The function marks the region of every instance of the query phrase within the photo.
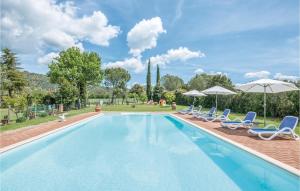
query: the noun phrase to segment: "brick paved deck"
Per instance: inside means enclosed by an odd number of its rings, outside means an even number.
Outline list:
[[[179,117],[187,120],[206,129],[224,137],[241,144],[254,150],[264,154],[281,162],[288,165],[300,170],[300,141],[293,140],[281,138],[276,138],[275,140],[267,141],[262,140],[257,137],[251,136],[247,133],[247,129],[243,128],[235,130],[228,129],[222,128],[218,122],[207,122],[201,121],[192,117],[191,115],[188,115],[174,114]]]
[[[4,148],[5,147],[25,140],[39,135],[62,127],[81,120],[95,115],[100,113],[93,112],[89,112],[89,113],[80,114],[75,116],[69,117],[64,122],[60,122],[57,120],[44,123],[37,125],[32,126],[6,132],[4,132],[0,133],[0,148]]]

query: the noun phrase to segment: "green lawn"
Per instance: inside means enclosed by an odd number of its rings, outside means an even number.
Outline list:
[[[167,106],[161,107],[158,105],[136,104],[134,109],[132,106],[133,105],[108,105],[102,106],[102,110],[105,111],[114,111],[131,112],[173,112],[175,111],[171,110],[171,106]],[[186,106],[177,106],[177,111],[182,109],[186,108]]]
[[[119,112],[117,111],[124,112],[174,112],[171,108],[170,106],[161,107],[158,105],[154,105],[138,104],[134,106],[136,107],[132,107],[132,105],[108,105],[102,106],[102,110],[104,111],[111,112]],[[12,122],[11,124],[4,126],[0,127],[0,132],[9,130],[16,129],[28,126],[35,125],[45,122],[49,121],[58,120],[57,116],[48,116],[46,117],[40,117],[32,120],[28,120],[22,123],[18,123]],[[68,113],[67,117],[73,116],[76,115],[83,113],[94,111],[95,106],[91,106],[83,109],[70,111],[66,112]],[[267,118],[267,124],[274,124],[278,126],[281,120],[282,119],[276,118]],[[230,119],[234,119],[238,117],[238,118],[243,119],[243,118],[245,114],[230,113]],[[7,110],[1,109],[1,114],[0,116],[2,120],[3,116],[3,115],[7,115]],[[256,119],[257,122],[259,122],[263,123],[263,117],[258,116]],[[187,106],[177,106],[177,111],[182,109],[187,108]],[[300,126],[299,123],[296,129],[297,134],[300,134]],[[11,113],[11,118],[12,116],[14,120],[16,115],[12,114]],[[220,115],[223,111],[217,111]],[[205,112],[209,109],[204,109]]]
[[[28,120],[24,122],[20,123],[15,123],[15,121],[10,122],[10,124],[9,125],[1,126],[0,128],[0,132],[6,131],[8,130],[12,130],[16,129],[33,125],[35,125],[46,122],[55,120],[59,120],[57,116],[48,116],[46,117],[37,117],[36,119]],[[68,118],[69,117],[83,113],[94,111],[94,107],[88,107],[78,110],[73,110],[65,112],[67,113],[66,117]],[[13,121],[15,118],[15,114],[11,115]],[[6,112],[4,115],[8,115],[7,114],[7,110],[4,111]],[[2,112],[3,110],[1,111],[1,115],[3,115]],[[3,118],[2,116],[1,120]]]

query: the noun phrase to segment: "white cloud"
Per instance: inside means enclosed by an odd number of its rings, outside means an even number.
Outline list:
[[[47,32],[42,36],[43,42],[44,42],[46,46],[55,47],[56,47],[59,49],[65,49],[73,46],[77,46],[78,47],[82,50],[84,50],[82,43],[77,43],[73,37],[62,31],[58,30],[54,30]]]
[[[205,73],[204,72],[204,70],[200,68],[196,69],[194,73],[199,74]]]
[[[117,67],[121,67],[130,70],[134,70],[134,72],[138,73],[142,71],[143,71],[145,66],[142,63],[140,58],[136,57],[131,57],[133,58],[126,58],[126,59],[122,61],[110,62],[104,65],[105,68]]]
[[[276,73],[274,76],[275,79],[282,80],[295,81],[293,82],[300,80],[300,77],[299,76],[285,75],[280,73]]]
[[[110,40],[118,35],[120,31],[119,27],[115,26],[109,25],[106,16],[100,11],[95,11],[90,15],[79,16],[77,13],[77,7],[70,1],[63,3],[51,0],[17,0],[13,1],[3,1],[1,9],[1,27],[2,45],[13,49],[20,54],[40,54],[50,50],[55,52],[72,46],[76,46],[83,50],[82,42],[87,41],[93,44],[103,46],[108,46]]]
[[[211,71],[206,74],[208,75],[217,75],[228,76],[228,74],[224,72],[219,72]]]
[[[244,75],[245,78],[260,78],[260,79],[264,78],[268,78],[270,74],[270,72],[266,71],[259,71],[257,72],[249,72]]]
[[[127,37],[128,46],[130,49],[130,53],[136,56],[140,55],[141,53],[147,49],[151,49],[155,47],[156,47],[157,43],[158,36],[162,33],[166,33],[166,32],[163,27],[162,22],[160,17],[155,17],[148,20],[143,19],[143,20],[138,23],[128,32]]]
[[[52,53],[49,53],[43,56],[38,58],[37,62],[39,63],[37,64],[42,64],[47,65],[51,63],[54,58],[59,56],[59,54],[54,52],[50,52]]]
[[[184,61],[188,60],[192,58],[203,57],[206,55],[200,51],[192,51],[185,47],[180,47],[177,49],[172,49],[168,50],[166,54],[158,55],[150,58],[152,64],[155,65],[159,64],[160,65],[164,65],[173,61],[180,60],[180,61]]]

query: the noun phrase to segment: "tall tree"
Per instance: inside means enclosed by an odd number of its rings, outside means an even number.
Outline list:
[[[156,82],[156,86],[158,86],[159,88],[160,84],[160,71],[158,63],[157,66],[157,71]]]
[[[153,96],[153,100],[157,102],[160,100],[163,92],[163,88],[160,85],[160,72],[158,64],[157,66],[157,70],[156,74],[157,72],[156,81],[156,86],[154,87]]]
[[[126,85],[128,81],[129,81],[131,77],[128,71],[122,68],[118,67],[116,68],[106,68],[104,72],[104,83],[106,87],[109,87],[113,89],[112,93],[111,102],[112,104],[114,101],[114,97],[115,99],[116,95],[124,93],[126,90]]]
[[[151,100],[152,98],[152,94],[151,79],[151,65],[150,60],[149,58],[147,71],[146,84],[146,92],[148,100]]]
[[[13,53],[10,49],[6,48],[5,47],[2,51],[1,60],[1,90],[6,90],[8,93],[9,97],[13,97],[15,93],[19,93],[23,90],[27,83],[25,78],[22,72],[18,70],[21,68],[17,66],[21,64],[17,62],[17,58],[15,53]]]
[[[167,90],[169,91],[173,91],[181,88],[184,86],[184,82],[180,77],[172,75],[166,74],[168,75],[164,75],[161,79],[162,86]]]
[[[93,52],[81,52],[79,48],[73,47],[61,52],[60,52],[59,56],[53,60],[49,67],[50,70],[48,74],[51,82],[59,84],[60,91],[64,92],[68,92],[68,96],[73,96],[71,100],[77,97],[77,100],[86,105],[87,93],[87,86],[97,84],[101,82],[103,76],[100,68],[101,66],[101,60],[97,53]],[[70,101],[70,97],[68,98]]]

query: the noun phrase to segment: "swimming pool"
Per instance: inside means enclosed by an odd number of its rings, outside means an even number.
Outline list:
[[[106,114],[104,115],[65,129],[43,138],[16,148],[1,154],[1,191],[14,190],[30,191],[43,190],[77,190],[127,190],[131,191],[140,190],[153,190],[157,191],[166,190],[207,190],[227,191],[242,190],[300,190],[299,177],[284,170],[217,138],[191,125],[169,115],[157,114],[127,114],[123,115],[117,114]]]

